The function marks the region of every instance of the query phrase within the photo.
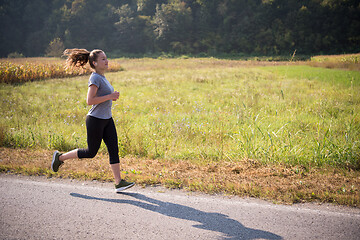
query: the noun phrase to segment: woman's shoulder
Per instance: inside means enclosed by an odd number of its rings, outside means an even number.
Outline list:
[[[98,87],[100,87],[102,80],[102,79],[99,74],[93,73],[92,73],[89,78],[88,85],[89,86],[94,85]]]

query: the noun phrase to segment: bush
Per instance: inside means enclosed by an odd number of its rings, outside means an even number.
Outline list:
[[[8,58],[22,58],[25,56],[21,53],[16,52],[8,54]]]
[[[50,42],[48,47],[46,51],[46,56],[51,57],[61,57],[65,48],[63,43],[60,38],[55,38],[54,40]]]

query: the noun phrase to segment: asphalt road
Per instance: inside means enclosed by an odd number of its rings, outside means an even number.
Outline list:
[[[179,239],[329,239],[360,239],[360,209],[323,205],[310,204],[289,206],[272,204],[264,201],[217,195],[208,195],[175,190],[169,190],[158,187],[143,188],[136,186],[121,194],[114,193],[112,184],[106,183],[69,180],[49,179],[42,177],[30,177],[0,174],[0,239]]]

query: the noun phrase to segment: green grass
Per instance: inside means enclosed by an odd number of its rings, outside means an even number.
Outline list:
[[[330,85],[336,87],[338,86],[342,88],[343,87],[349,88],[356,87],[360,87],[360,71],[347,71],[336,69],[329,69],[319,68],[308,66],[301,65],[297,66],[285,66],[269,67],[265,67],[273,73],[281,77],[292,79],[305,80],[318,81],[324,84]]]
[[[140,157],[205,162],[237,161],[247,158],[266,164],[275,164],[279,163],[291,165],[316,166],[330,165],[355,169],[360,169],[360,95],[360,72],[317,68],[306,66],[247,67],[224,60],[219,62],[215,59],[121,60],[126,71],[105,74],[107,78],[121,94],[120,99],[113,103],[113,113],[117,128],[121,156],[131,155]],[[85,103],[88,75],[74,78],[54,79],[17,85],[0,85],[1,104],[0,109],[0,145],[6,147],[56,149],[64,151],[79,147],[86,147],[85,116],[89,108]],[[102,151],[106,151],[103,145]]]

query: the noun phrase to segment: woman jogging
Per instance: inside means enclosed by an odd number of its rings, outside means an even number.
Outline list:
[[[67,56],[66,65],[68,67],[82,67],[89,62],[90,66],[93,70],[88,83],[87,104],[92,106],[88,113],[86,120],[87,137],[88,149],[76,149],[66,153],[62,154],[57,151],[54,152],[51,167],[51,169],[56,173],[65,160],[79,158],[94,158],[99,150],[102,140],[104,140],[108,150],[111,168],[114,176],[116,193],[131,187],[136,183],[127,182],[123,179],[121,179],[120,170],[120,166],[118,150],[118,141],[117,134],[111,111],[112,101],[116,101],[119,97],[119,92],[115,91],[104,75],[105,72],[108,68],[108,61],[105,53],[101,50],[94,50],[90,52],[85,49],[66,49],[63,54]]]

